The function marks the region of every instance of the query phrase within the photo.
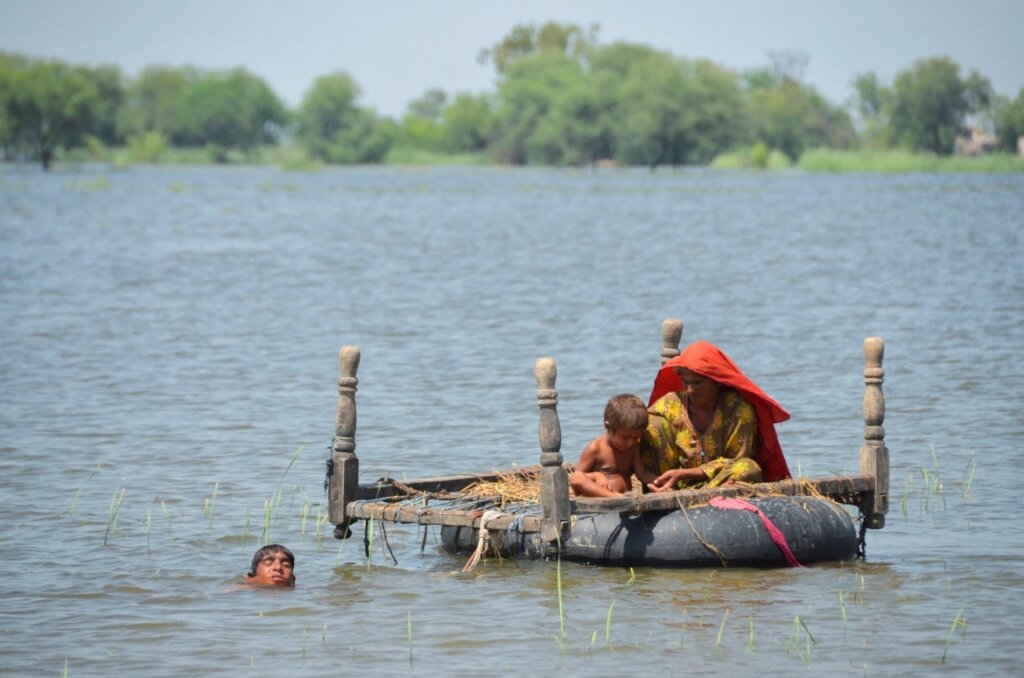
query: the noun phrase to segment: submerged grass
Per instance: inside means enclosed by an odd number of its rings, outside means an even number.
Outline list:
[[[417,165],[450,166],[483,165],[492,164],[493,160],[486,152],[474,153],[447,153],[434,151],[408,146],[395,145],[390,148],[385,158],[385,163],[393,165]]]
[[[116,489],[111,500],[110,510],[109,508],[107,525],[102,544],[107,545],[109,537],[116,533],[116,527],[117,517],[124,503],[126,496],[126,490],[122,487],[119,495]]]
[[[563,650],[566,644],[566,632],[564,602],[562,584],[562,565],[561,554],[562,546],[560,536],[557,540],[557,546],[558,550],[556,562],[556,584],[560,631],[559,636],[555,639]]]
[[[412,621],[411,610],[407,614],[407,635],[409,654],[409,659],[410,665],[412,665],[413,659],[413,638]]]
[[[801,617],[795,616],[787,642],[785,646],[785,653],[790,654],[791,648],[795,647],[797,653],[810,667],[811,661],[811,646],[817,642]],[[805,641],[801,648],[801,640]]]
[[[726,623],[730,610],[731,609],[727,608],[726,609],[719,627],[718,633],[716,637],[715,646],[716,652],[720,648],[721,642],[722,637]]]
[[[214,520],[216,499],[219,487],[219,482],[215,482],[211,497],[204,498],[204,509],[203,513],[205,518],[209,521],[209,525],[212,529]]]
[[[85,481],[77,490],[73,498],[69,512],[69,517],[73,517],[76,511],[81,493],[90,480],[99,472],[99,466],[87,477]]]
[[[264,524],[262,538],[262,545],[270,544],[271,509],[272,503],[269,498],[264,498]]]
[[[169,534],[173,534],[171,517],[165,501],[166,500],[161,499],[160,501],[162,508],[164,514],[167,521],[168,531]]]
[[[797,162],[800,169],[811,172],[843,173],[856,172],[892,173],[927,172],[963,173],[1009,173],[1024,172],[1024,158],[1005,154],[992,154],[974,157],[960,156],[939,156],[930,153],[901,150],[838,150],[821,148],[805,151]]]
[[[963,604],[959,609],[951,625],[945,644],[941,660],[942,664],[946,663],[949,648],[956,630],[958,627],[962,628],[964,636],[965,638],[967,621],[962,615],[963,611],[967,604]]]
[[[606,616],[605,633],[605,642],[610,645],[610,636],[612,616],[613,610],[617,600],[617,597],[613,598],[608,608]]]
[[[736,149],[716,156],[710,166],[714,169],[729,169],[734,170],[739,169],[762,170],[784,170],[792,167],[792,163],[785,153],[778,150],[770,150],[763,144],[755,144],[754,146]]]
[[[247,545],[250,527],[250,520],[249,509],[247,505],[244,512],[243,522],[240,540],[243,546]]]
[[[972,454],[968,462],[965,472],[965,478],[962,484],[962,498],[969,498],[976,468],[976,461],[974,455]]]

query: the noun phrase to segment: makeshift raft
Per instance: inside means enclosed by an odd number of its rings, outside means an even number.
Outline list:
[[[552,358],[539,358],[535,365],[541,454],[539,467],[446,476],[401,482],[386,477],[369,484],[359,484],[355,449],[357,372],[360,354],[358,347],[346,346],[339,351],[340,376],[334,438],[327,473],[329,516],[339,540],[350,536],[352,523],[362,520],[441,526],[441,545],[446,552],[472,554],[472,564],[481,556],[552,558],[602,565],[635,565],[693,567],[734,565],[771,566],[845,560],[864,556],[865,530],[883,528],[889,501],[889,457],[884,442],[883,339],[867,338],[864,342],[864,442],[860,452],[860,476],[806,479],[605,498],[570,497],[568,478],[569,469],[560,453],[561,435],[557,412],[556,365]],[[539,484],[539,500],[511,498],[502,495],[482,496],[468,490],[512,476]],[[679,354],[683,322],[671,318],[662,323],[662,364]],[[857,521],[841,504],[858,507]]]

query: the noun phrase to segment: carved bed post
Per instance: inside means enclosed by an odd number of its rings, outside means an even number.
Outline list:
[[[542,510],[541,536],[544,541],[565,543],[571,532],[571,512],[568,477],[560,451],[561,441],[560,423],[557,412],[556,365],[553,358],[538,358],[535,363],[534,372],[538,386],[537,397],[539,411],[539,436],[541,451],[540,491]]]
[[[865,393],[863,403],[864,427],[864,443],[860,452],[860,475],[875,477],[875,491],[867,505],[862,507],[866,527],[877,529],[884,527],[889,501],[889,454],[884,442],[884,428],[885,404],[882,386],[884,379],[884,370],[882,364],[884,353],[884,340],[878,337],[868,337],[864,342],[865,367],[864,372]]]
[[[335,435],[332,446],[332,471],[329,477],[328,494],[328,510],[330,522],[335,525],[334,536],[342,540],[350,535],[349,524],[354,520],[345,513],[348,503],[355,500],[358,489],[358,460],[355,454],[356,409],[357,373],[360,356],[358,346],[343,346],[339,352],[340,377],[338,381],[339,395],[335,423]]]
[[[683,332],[683,324],[682,320],[674,318],[666,318],[662,324],[662,334],[663,346],[661,350],[661,364],[663,365],[671,359],[680,354],[679,346]]]

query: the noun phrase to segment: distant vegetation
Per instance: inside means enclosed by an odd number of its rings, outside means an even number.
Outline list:
[[[495,92],[474,94],[429,89],[396,121],[360,104],[360,86],[341,69],[315,79],[296,110],[289,110],[262,78],[241,68],[223,72],[153,65],[129,79],[115,66],[90,67],[0,52],[0,151],[4,160],[32,160],[48,168],[55,159],[98,159],[119,163],[189,161],[214,162],[277,162],[287,167],[310,168],[324,164],[391,163],[493,163],[551,165],[703,165],[765,169],[795,166],[816,171],[881,171],[942,170],[1022,171],[1021,161],[1007,156],[946,162],[968,121],[993,133],[1000,150],[1016,154],[1018,137],[1024,134],[1024,88],[1013,100],[994,92],[987,78],[974,71],[964,76],[956,63],[944,56],[919,60],[898,74],[889,86],[870,72],[856,77],[849,101],[834,105],[801,78],[808,59],[793,53],[770,54],[767,67],[738,73],[706,60],[684,58],[637,43],[599,44],[596,29],[552,22],[540,26],[520,25],[479,55],[496,69],[498,80]]]

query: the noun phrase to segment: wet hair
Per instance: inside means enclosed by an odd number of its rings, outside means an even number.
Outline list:
[[[604,411],[604,420],[610,430],[618,430],[624,428],[641,429],[646,428],[648,420],[646,407],[642,400],[635,395],[626,393],[613,396],[608,402]]]
[[[252,559],[250,571],[247,573],[249,577],[255,577],[257,572],[258,565],[266,556],[278,553],[284,554],[294,570],[295,560],[294,554],[285,546],[278,544],[269,544],[257,550]],[[292,580],[294,584],[295,579],[293,574]]]

